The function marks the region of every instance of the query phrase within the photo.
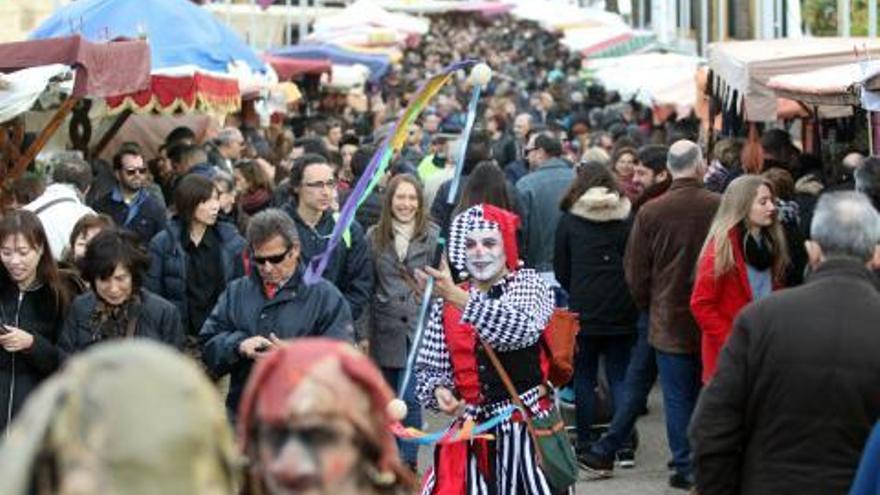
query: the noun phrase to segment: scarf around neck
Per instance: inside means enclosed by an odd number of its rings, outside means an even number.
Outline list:
[[[113,306],[106,303],[96,294],[96,305],[91,317],[92,340],[96,342],[104,340],[134,336],[142,307],[140,295],[135,292],[124,304]]]
[[[405,223],[392,219],[392,228],[395,252],[400,262],[405,260],[409,245],[413,237],[415,229],[415,222],[413,221]]]

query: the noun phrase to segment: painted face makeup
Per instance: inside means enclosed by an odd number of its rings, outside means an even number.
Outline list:
[[[501,233],[497,230],[475,230],[469,234],[465,242],[466,252],[466,260],[465,265],[467,270],[476,281],[484,282],[492,280],[504,269],[506,258]]]

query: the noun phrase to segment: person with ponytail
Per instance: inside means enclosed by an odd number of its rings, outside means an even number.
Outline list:
[[[714,218],[699,258],[696,278],[690,301],[691,310],[702,332],[702,381],[707,384],[714,374],[719,354],[731,330],[734,319],[744,306],[767,295],[782,285],[789,261],[785,236],[778,218],[772,182],[762,176],[746,175],[732,181],[722,198],[719,208]]]

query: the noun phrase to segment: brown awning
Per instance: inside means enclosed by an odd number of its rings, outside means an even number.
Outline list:
[[[30,67],[60,63],[76,68],[76,78],[73,95],[77,97],[106,97],[132,93],[148,88],[150,84],[150,55],[148,43],[141,40],[114,41],[103,43],[92,43],[78,36],[44,39],[0,44],[0,72],[10,72]]]

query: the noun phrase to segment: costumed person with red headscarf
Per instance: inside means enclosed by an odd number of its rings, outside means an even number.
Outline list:
[[[471,280],[460,286],[454,285],[448,268],[426,270],[435,280],[435,289],[439,299],[434,302],[415,364],[418,396],[424,406],[459,416],[459,420],[486,421],[511,405],[511,398],[481,341],[494,351],[533,420],[550,414],[552,403],[545,387],[547,367],[543,365],[540,339],[554,309],[553,293],[536,271],[520,267],[516,238],[519,219],[514,213],[486,204],[471,207],[454,218],[450,226],[449,259],[452,267]],[[523,494],[540,495],[554,493],[539,463],[536,447],[520,410],[488,432],[494,439],[480,437],[453,443],[441,443],[436,446],[434,469],[426,475],[423,495],[494,494]]]
[[[410,493],[414,485],[412,475],[399,459],[395,438],[388,427],[396,420],[391,416],[393,393],[379,370],[368,357],[349,344],[332,339],[307,337],[279,345],[259,360],[250,376],[240,404],[238,428],[239,443],[250,462],[243,491],[244,495],[285,494],[338,495],[392,495]]]

